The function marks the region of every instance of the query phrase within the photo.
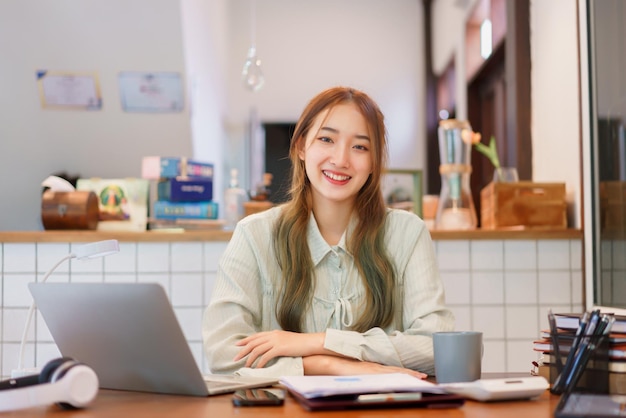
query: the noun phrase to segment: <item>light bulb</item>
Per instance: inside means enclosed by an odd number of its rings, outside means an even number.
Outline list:
[[[257,91],[263,86],[264,82],[264,76],[261,69],[261,63],[260,59],[256,55],[256,48],[252,45],[248,51],[248,55],[243,67],[242,76],[245,87],[252,91]]]

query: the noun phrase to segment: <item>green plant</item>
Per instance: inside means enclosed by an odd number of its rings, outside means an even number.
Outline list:
[[[481,140],[480,134],[476,133],[473,136],[472,141],[476,150],[488,158],[493,165],[496,169],[500,168],[500,164],[497,152],[495,137],[491,135],[490,141],[488,146],[479,141]],[[475,141],[475,137],[479,137],[477,141]]]

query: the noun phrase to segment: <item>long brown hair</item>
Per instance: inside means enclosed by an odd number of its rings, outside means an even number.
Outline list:
[[[304,162],[299,157],[298,151],[303,149],[306,138],[317,116],[322,112],[339,104],[351,103],[357,107],[367,122],[370,137],[372,160],[372,173],[356,197],[355,208],[358,224],[347,242],[348,249],[352,254],[366,290],[365,306],[361,307],[361,315],[351,329],[362,332],[375,327],[384,327],[390,324],[393,318],[395,300],[394,295],[396,274],[384,245],[384,227],[386,208],[381,190],[380,179],[386,165],[388,152],[384,117],[377,104],[363,92],[348,87],[335,87],[321,92],[308,103],[296,125],[290,146],[290,156],[292,167],[290,199],[284,206],[273,232],[273,243],[278,263],[282,271],[282,279],[277,300],[277,321],[284,330],[301,332],[305,312],[309,309],[313,290],[313,265],[307,241],[307,227],[312,207],[312,195],[311,186],[306,174]]]

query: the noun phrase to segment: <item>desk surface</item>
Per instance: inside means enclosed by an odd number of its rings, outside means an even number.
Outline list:
[[[415,417],[417,409],[413,408],[401,409],[377,409],[342,411],[307,412],[292,398],[288,396],[283,407],[232,407],[231,395],[223,395],[204,398],[177,396],[106,390],[101,390],[96,399],[87,409],[68,412],[62,410],[56,405],[47,407],[33,408],[1,414],[10,417],[57,417],[74,418],[121,417],[146,418],[165,417],[172,418],[217,417],[221,418],[228,417],[246,418],[283,417],[295,418],[313,415],[320,417],[336,417],[347,418],[356,417],[379,418],[396,417]],[[532,418],[552,417],[560,397],[550,394],[547,390],[542,396],[533,400],[486,403],[467,401],[461,408],[425,410],[420,410],[419,416],[436,417],[463,417],[500,418],[505,416],[509,418]]]

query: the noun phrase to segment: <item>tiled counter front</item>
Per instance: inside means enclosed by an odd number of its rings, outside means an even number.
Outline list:
[[[538,337],[538,330],[546,326],[546,312],[550,308],[556,311],[581,311],[583,290],[581,265],[582,253],[581,239],[530,239],[526,240],[468,239],[438,239],[434,238],[448,304],[457,317],[457,329],[484,331],[483,371],[528,372],[536,356],[532,351],[532,341]],[[73,260],[61,265],[48,281],[95,282],[158,282],[164,286],[192,350],[203,371],[207,372],[201,341],[201,325],[203,310],[209,300],[219,258],[227,245],[226,241],[183,241],[179,240],[168,242],[120,242],[121,253],[104,258],[85,261]],[[2,267],[0,326],[0,349],[1,373],[5,378],[17,366],[20,342],[31,299],[27,284],[43,276],[48,269],[80,243],[60,242],[3,242],[1,246],[0,262]],[[26,349],[25,367],[41,366],[59,353],[41,316],[37,315],[29,332]]]

